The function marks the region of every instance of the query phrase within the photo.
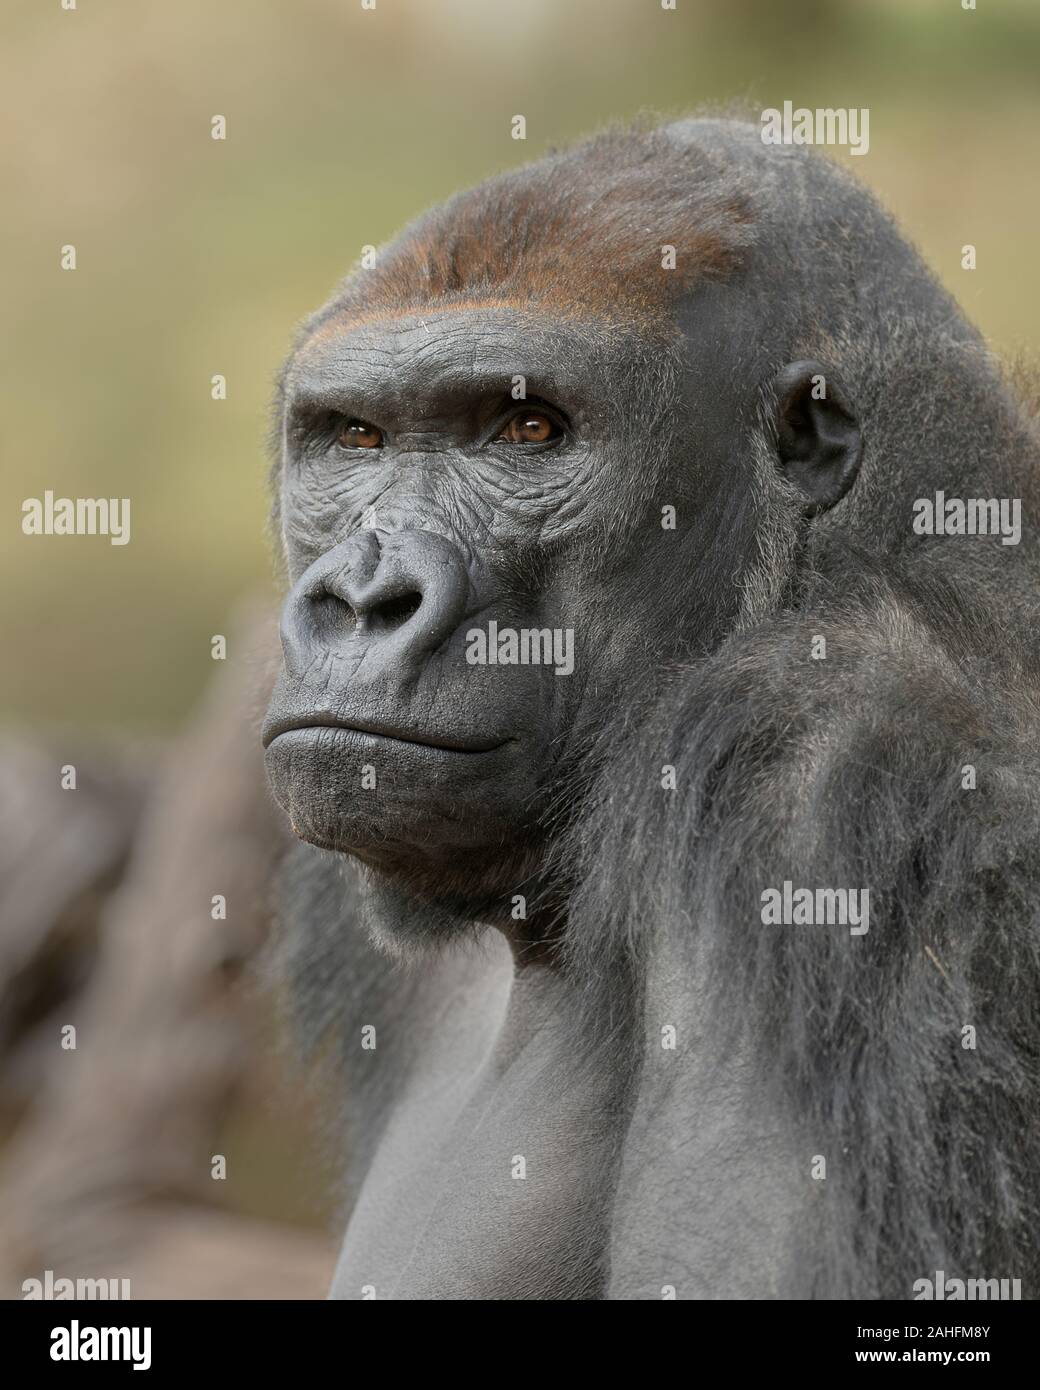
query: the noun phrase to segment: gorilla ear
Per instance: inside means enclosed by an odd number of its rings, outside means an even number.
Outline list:
[[[831,507],[845,495],[856,478],[862,454],[862,439],[857,419],[836,375],[817,361],[801,361],[789,364],[780,371],[774,381],[777,400],[777,439],[781,472],[806,498],[806,514],[812,515]]]

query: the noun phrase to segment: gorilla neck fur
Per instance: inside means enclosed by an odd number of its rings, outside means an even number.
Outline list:
[[[516,854],[519,870],[513,879],[517,886],[514,893],[503,895],[501,890],[481,891],[479,886],[429,884],[361,865],[363,925],[373,943],[383,952],[397,959],[415,959],[453,946],[464,939],[494,928],[504,937],[519,967],[537,960],[542,964],[554,961],[560,934],[560,913],[549,905],[560,897],[542,878],[543,862],[540,856],[532,872],[530,851]]]

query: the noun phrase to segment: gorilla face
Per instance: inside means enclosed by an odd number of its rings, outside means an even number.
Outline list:
[[[646,528],[646,478],[657,465],[651,418],[610,388],[621,373],[610,352],[590,353],[586,333],[513,310],[488,307],[385,318],[306,339],[287,369],[280,513],[292,587],[282,619],[284,665],[263,731],[272,785],[300,835],[323,847],[345,850],[385,869],[476,873],[485,884],[507,870],[511,876],[536,847],[544,810],[595,723],[578,717],[586,697],[612,701],[622,689],[630,654],[625,635],[634,577],[623,533]]]

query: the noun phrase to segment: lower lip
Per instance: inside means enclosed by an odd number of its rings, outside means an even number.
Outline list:
[[[292,739],[315,741],[322,736],[335,736],[337,742],[344,742],[359,747],[370,747],[391,746],[397,749],[409,749],[421,753],[446,757],[478,758],[497,752],[507,744],[510,740],[485,748],[455,748],[403,738],[388,734],[376,733],[342,725],[307,725],[285,730],[277,734],[267,745],[269,749],[281,740]]]

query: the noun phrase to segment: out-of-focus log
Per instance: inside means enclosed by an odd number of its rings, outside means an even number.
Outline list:
[[[238,1297],[275,1295],[280,1258],[297,1296],[322,1296],[332,1263],[325,1239],[207,1209],[228,1190],[209,1175],[213,1140],[231,1094],[256,1045],[253,1000],[238,984],[242,967],[263,944],[271,869],[286,844],[264,782],[258,726],[275,645],[271,618],[253,609],[241,616],[231,632],[228,652],[190,726],[166,757],[147,800],[125,878],[104,913],[98,967],[81,1006],[66,1020],[77,1028],[76,1051],[62,1051],[57,1025],[52,1040],[54,1056],[38,1108],[8,1148],[0,1188],[0,1256],[8,1284],[53,1268],[63,1276],[130,1277],[134,1296],[149,1296],[141,1281],[170,1290],[176,1278],[161,1251],[210,1250],[221,1232],[240,1231],[241,1250],[227,1250],[221,1286]],[[182,1296],[206,1297],[197,1262]],[[211,915],[215,895],[226,900],[226,920]]]
[[[53,1012],[81,991],[95,965],[102,905],[122,874],[159,752],[154,746],[102,747],[54,738],[48,744],[7,737],[0,741],[0,1053],[0,1106],[11,1111],[41,1087],[43,1069],[52,1056]],[[58,769],[68,763],[76,766],[76,790],[62,790]]]

